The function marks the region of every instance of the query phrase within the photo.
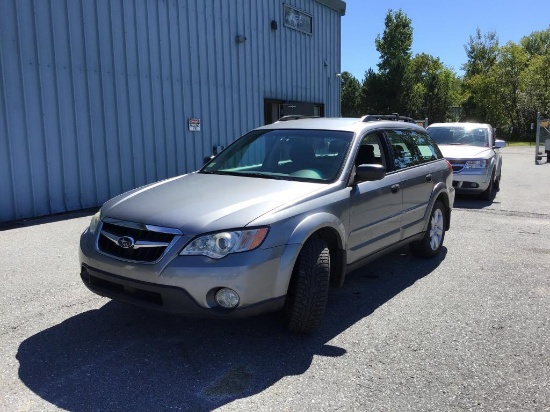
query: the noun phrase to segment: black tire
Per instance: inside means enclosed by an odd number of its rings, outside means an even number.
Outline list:
[[[320,239],[311,238],[304,245],[297,259],[289,285],[284,309],[285,321],[288,331],[300,333],[311,333],[318,327],[323,317],[328,296],[330,272],[330,255],[327,243]]]
[[[416,256],[424,258],[431,258],[436,256],[440,253],[443,243],[445,235],[446,217],[444,206],[439,200],[433,206],[430,216],[430,220],[428,225],[428,229],[421,240],[410,243],[410,251]]]
[[[480,194],[480,199],[488,201],[492,200],[493,191],[495,186],[494,187],[494,182],[495,172],[493,171],[491,176],[489,185],[485,191]]]
[[[496,191],[499,191],[500,189],[500,183],[502,175],[502,173],[501,171],[498,177],[495,181],[494,187]]]

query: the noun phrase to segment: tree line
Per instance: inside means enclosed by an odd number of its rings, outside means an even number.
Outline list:
[[[470,121],[488,123],[497,128],[497,136],[511,140],[524,140],[532,138],[531,124],[535,122],[538,111],[550,115],[550,28],[523,37],[519,43],[509,42],[500,47],[496,32],[482,33],[479,27],[465,46],[467,61],[461,68],[464,72],[463,76],[459,76],[438,58],[425,53],[412,55],[413,28],[411,20],[401,11],[389,10],[385,18],[385,31],[376,37],[375,46],[380,55],[377,72],[370,68],[366,70],[362,83],[347,71],[342,73],[341,111],[343,117],[355,117],[370,113],[397,113],[418,119],[428,119],[429,123],[455,121]]]

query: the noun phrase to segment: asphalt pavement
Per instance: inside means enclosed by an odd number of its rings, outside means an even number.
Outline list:
[[[501,189],[491,202],[458,196],[441,257],[429,261],[412,257],[406,248],[378,260],[350,274],[343,288],[331,292],[326,317],[319,331],[311,336],[295,336],[284,331],[276,314],[235,321],[189,319],[156,313],[120,304],[92,294],[80,283],[77,253],[79,236],[89,222],[91,211],[0,225],[0,280],[3,288],[0,300],[0,411],[210,411],[360,411],[550,411],[550,164],[535,165],[534,147],[502,148],[504,162]]]

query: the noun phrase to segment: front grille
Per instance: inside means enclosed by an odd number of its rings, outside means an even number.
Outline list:
[[[158,230],[151,230],[142,226],[125,224],[124,222],[111,223],[107,222],[103,222],[98,241],[98,247],[101,252],[108,255],[125,260],[140,262],[154,262],[160,259],[170,244],[174,239],[175,233],[169,233]]]

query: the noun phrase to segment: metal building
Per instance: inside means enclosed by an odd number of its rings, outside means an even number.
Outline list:
[[[250,129],[273,121],[285,114],[299,113],[333,116],[340,116],[340,29],[346,3],[335,0],[0,0],[0,221],[9,221],[98,206],[111,197],[138,186],[195,170],[202,165],[203,158]]]

